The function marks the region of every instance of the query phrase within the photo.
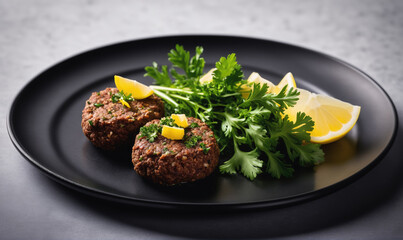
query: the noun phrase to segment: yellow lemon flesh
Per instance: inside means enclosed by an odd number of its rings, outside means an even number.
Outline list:
[[[185,128],[189,126],[186,115],[184,114],[171,114],[171,118],[175,121],[173,122],[180,127]]]
[[[292,88],[296,88],[296,83],[294,78],[291,72],[287,73],[279,83],[279,84],[272,88],[271,92],[277,94],[281,91],[283,87],[287,86],[287,90],[289,90],[292,86]]]
[[[123,91],[126,95],[131,94],[134,99],[144,99],[148,97],[153,94],[153,90],[147,86],[138,82],[134,80],[129,79],[116,75],[114,76],[115,84],[116,86],[119,91]]]
[[[162,129],[161,135],[169,139],[174,140],[182,140],[184,136],[185,133],[184,128],[173,127],[167,126],[164,125]]]
[[[202,77],[201,77],[199,81],[203,84],[211,82],[213,78],[213,72],[217,69],[215,68],[211,68],[213,69],[209,70],[209,72],[208,72]]]
[[[290,120],[295,121],[297,112],[304,112],[311,117],[315,123],[313,131],[311,133],[311,142],[325,144],[336,141],[346,135],[353,127],[356,123],[360,113],[361,107],[350,104],[329,96],[312,93],[303,89],[297,89],[300,93],[298,102],[294,107],[286,109],[285,114],[289,115]]]
[[[275,87],[275,85],[271,82],[270,81],[265,79],[258,74],[259,73],[253,72],[249,77],[247,80],[248,83],[252,83],[267,84],[269,86],[269,90]]]
[[[248,77],[247,81],[248,83],[252,83],[267,84],[269,88],[267,92],[268,93],[272,93],[277,94],[281,91],[284,86],[288,86],[287,90],[291,88],[296,88],[296,83],[294,78],[292,74],[291,73],[287,73],[279,83],[278,85],[275,85],[270,81],[261,77],[258,73],[254,72]],[[242,88],[242,97],[246,99],[249,95],[251,88],[250,86],[244,85]]]
[[[257,73],[255,72],[253,72],[249,77],[247,80],[248,83],[254,83],[263,84],[267,84],[269,88],[268,92],[273,88],[276,86],[271,82],[270,81],[263,78]],[[249,95],[251,90],[252,90],[252,86],[246,84],[242,86],[241,94],[244,99],[248,98]]]

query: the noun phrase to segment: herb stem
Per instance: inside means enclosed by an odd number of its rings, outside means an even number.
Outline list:
[[[213,107],[225,107],[228,105],[226,104],[215,103],[210,105]]]
[[[242,94],[239,92],[236,93],[226,94],[225,94],[220,97],[222,97],[227,98],[225,97],[237,96]]]
[[[195,106],[204,110],[204,111],[208,110],[208,109],[190,100],[189,98],[181,96],[182,95],[172,94],[170,96],[175,98],[180,99],[186,102],[187,103],[191,104]]]
[[[154,90],[166,91],[171,92],[177,92],[189,94],[194,94],[194,92],[192,91],[187,91],[189,90],[174,88],[161,86],[151,85],[149,87],[153,89]],[[199,95],[204,95],[204,93],[196,93]]]
[[[180,105],[170,97],[164,93],[159,91],[155,89],[153,89],[154,93],[158,96],[166,101],[175,107],[177,107]]]

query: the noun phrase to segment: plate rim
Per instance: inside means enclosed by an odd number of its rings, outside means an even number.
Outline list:
[[[227,209],[253,209],[265,207],[266,208],[271,207],[286,206],[319,198],[329,193],[336,191],[360,178],[374,168],[385,156],[393,145],[397,135],[398,129],[398,113],[395,105],[392,99],[382,86],[374,79],[362,70],[355,66],[345,61],[326,53],[283,41],[279,41],[263,38],[253,37],[238,35],[216,34],[181,34],[177,35],[170,35],[156,36],[134,39],[113,43],[91,48],[66,57],[41,71],[24,84],[14,96],[9,104],[6,116],[6,126],[9,137],[14,146],[22,156],[47,176],[59,183],[85,194],[111,201],[146,207],[167,209],[190,208],[222,210]],[[27,88],[48,71],[64,63],[78,58],[91,52],[100,51],[104,49],[137,42],[155,40],[159,40],[176,38],[180,39],[187,38],[196,38],[194,37],[213,38],[235,38],[245,40],[259,41],[268,43],[272,43],[294,48],[327,58],[355,71],[364,77],[377,87],[386,98],[392,108],[394,125],[393,126],[393,132],[386,146],[377,157],[372,160],[367,166],[350,176],[340,181],[320,189],[271,200],[265,200],[230,203],[207,203],[167,201],[144,199],[123,196],[113,193],[92,188],[73,181],[45,167],[32,157],[25,148],[19,141],[16,135],[12,118],[18,100]]]

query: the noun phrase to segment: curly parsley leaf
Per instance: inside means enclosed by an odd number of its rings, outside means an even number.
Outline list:
[[[146,138],[150,143],[154,142],[157,137],[158,137],[158,133],[162,132],[161,131],[161,127],[157,124],[149,124],[151,125],[141,127],[140,130],[140,137],[146,137]]]
[[[172,68],[171,71],[172,76],[177,80],[184,81],[196,78],[203,74],[204,65],[205,63],[204,59],[200,57],[203,51],[203,47],[196,47],[195,54],[191,59],[190,56],[190,52],[185,50],[182,45],[176,45],[175,49],[172,49],[168,55],[168,59],[172,64],[175,67],[182,69],[184,72],[184,74],[179,74],[175,68]]]
[[[161,66],[161,71],[160,71],[157,63],[155,62],[153,62],[152,66],[149,66],[145,67],[146,74],[143,76],[148,76],[154,79],[155,79],[155,83],[158,85],[165,86],[170,86],[172,85],[172,81],[169,75],[168,69],[167,65],[165,65]]]
[[[242,84],[247,83],[243,78],[244,76],[240,66],[237,62],[235,54],[230,54],[226,57],[228,58],[222,57],[220,59],[216,64],[216,68],[213,73],[213,78],[210,84],[206,85],[209,90],[214,95],[221,97],[225,96],[228,94],[234,94],[240,96],[240,91]]]
[[[234,53],[227,55],[227,58],[223,57],[221,57],[219,61],[216,64],[216,70],[214,71],[213,80],[220,80],[225,79],[230,76],[236,74],[234,75],[239,74],[240,66],[237,62],[236,59],[236,55]]]
[[[168,54],[168,59],[172,64],[172,68],[168,70],[168,65],[163,65],[159,68],[158,64],[155,62],[150,66],[145,67],[146,72],[145,76],[152,77],[157,85],[169,87],[173,85],[177,87],[186,87],[193,86],[199,82],[194,80],[199,78],[203,73],[205,61],[201,56],[203,52],[203,48],[199,46],[196,47],[194,56],[190,58],[190,52],[185,50],[182,45],[176,45]],[[172,83],[172,78],[176,80]]]
[[[283,110],[287,108],[295,105],[298,99],[299,93],[297,89],[292,88],[287,91],[287,85],[277,94],[267,93],[268,89],[269,88],[267,84],[262,84],[254,83],[251,91],[248,98],[241,104],[241,107],[258,106],[262,106],[266,109]]]
[[[290,177],[294,174],[294,169],[291,164],[287,163],[283,161],[284,157],[280,152],[281,151],[277,151],[273,152],[270,152],[268,156],[268,161],[266,167],[266,171],[273,177],[278,179],[282,177]]]
[[[256,178],[256,176],[262,172],[261,168],[263,165],[263,161],[258,159],[259,154],[257,149],[247,152],[240,150],[236,143],[234,146],[234,155],[228,160],[222,164],[219,168],[222,174],[223,173],[235,174],[239,171],[243,173],[243,175],[252,180]]]
[[[227,112],[226,112],[222,115],[224,115],[224,119],[221,124],[221,128],[225,135],[226,137],[231,136],[234,134],[235,128],[240,129],[241,127],[240,123],[241,124],[245,119],[239,118],[234,116]]]
[[[309,132],[313,130],[314,123],[311,118],[304,113],[298,111],[295,123],[289,120],[288,116],[284,117],[283,121],[276,122],[271,129],[271,134],[273,137],[280,138],[284,141],[289,158],[293,161],[298,160],[300,166],[308,166],[315,165],[321,163],[324,159],[324,152],[320,149],[320,145],[318,144],[309,143],[310,139]]]
[[[187,148],[190,148],[196,146],[197,143],[202,140],[202,137],[200,136],[196,136],[194,135],[192,136],[187,139],[186,139],[184,143]]]

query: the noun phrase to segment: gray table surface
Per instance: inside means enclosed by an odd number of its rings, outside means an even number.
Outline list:
[[[401,117],[403,106],[403,1],[396,0],[322,1],[261,1],[225,0],[189,1],[183,0],[165,1],[161,0],[147,1],[102,1],[0,0],[0,77],[2,85],[0,89],[0,116],[3,120],[0,131],[0,239],[144,239],[217,238],[352,239],[403,239],[403,149],[402,119],[395,143],[390,152],[374,169],[354,183],[325,197],[293,206],[276,209],[224,214],[177,213],[147,210],[102,201],[68,189],[46,177],[24,159],[13,146],[8,136],[5,121],[11,101],[20,89],[36,75],[53,64],[80,52],[113,43],[141,38],[181,34],[218,34],[257,37],[290,43],[326,53],[350,63],[372,76],[387,92],[394,102]]]

